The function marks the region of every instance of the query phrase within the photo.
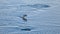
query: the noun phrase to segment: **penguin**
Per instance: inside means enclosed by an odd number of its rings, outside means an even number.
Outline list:
[[[24,16],[20,17],[21,18],[25,21],[27,22],[27,17],[26,19],[27,15],[22,15]]]

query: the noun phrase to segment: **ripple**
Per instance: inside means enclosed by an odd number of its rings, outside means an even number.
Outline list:
[[[20,10],[21,8],[20,12],[21,10],[28,11],[37,11],[37,9],[42,9],[51,7],[49,6],[51,5],[43,4],[34,4],[30,5],[20,5]]]
[[[51,5],[43,4],[35,4],[31,5],[23,5],[21,6],[26,6],[38,9],[47,8],[51,7],[49,6]]]

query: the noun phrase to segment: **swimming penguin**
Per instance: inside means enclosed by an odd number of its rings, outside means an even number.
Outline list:
[[[26,19],[27,15],[22,15],[24,16],[20,17],[21,18],[25,21],[27,21],[27,17]]]

